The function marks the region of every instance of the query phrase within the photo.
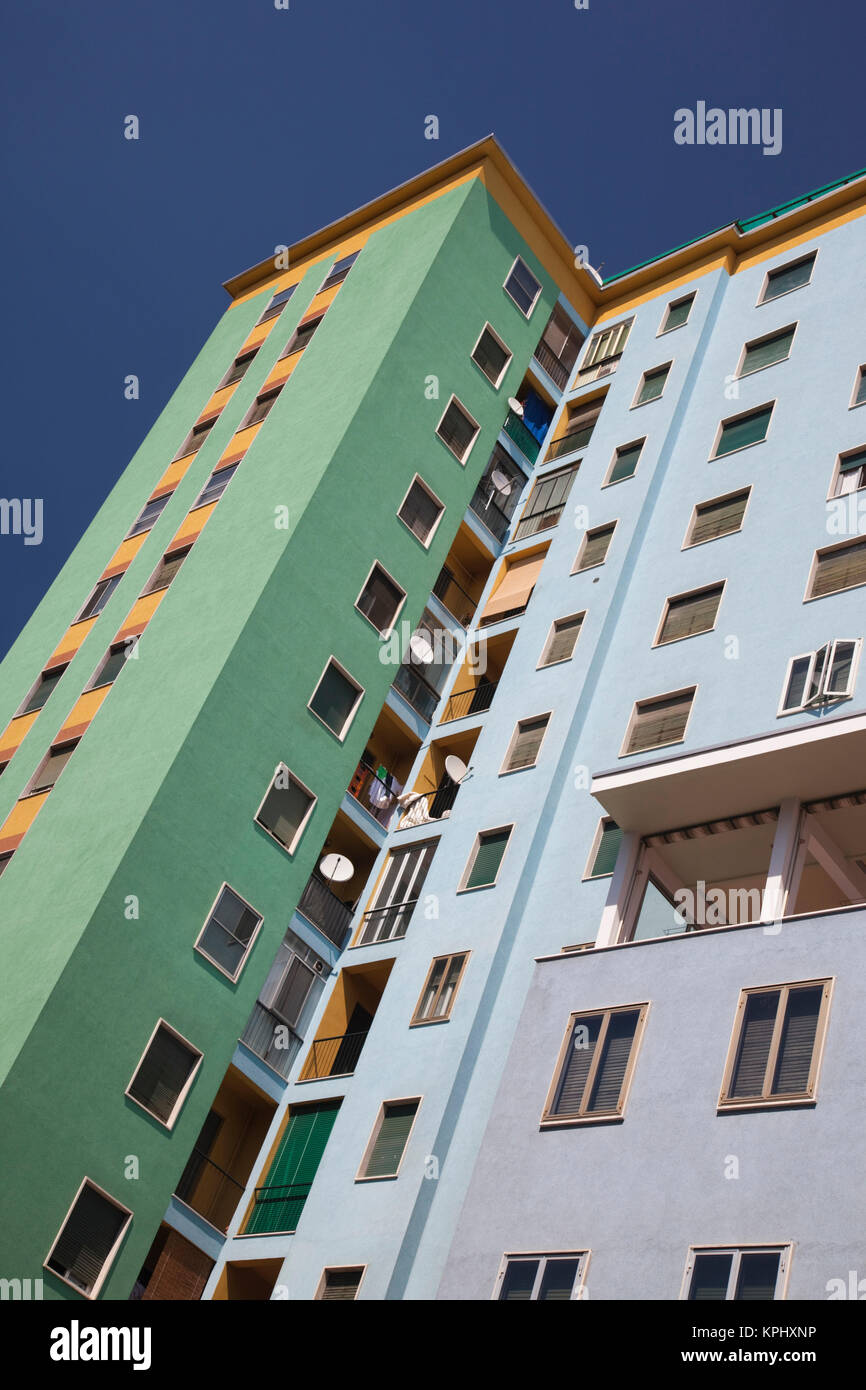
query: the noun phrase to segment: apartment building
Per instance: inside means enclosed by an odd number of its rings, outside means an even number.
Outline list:
[[[0,907],[11,983],[3,1046],[4,1264],[59,1299],[814,1298],[856,1264],[861,1197],[851,1174],[864,1138],[853,1086],[864,989],[857,942],[866,909],[866,712],[859,670],[866,576],[858,492],[866,497],[863,174],[717,232],[605,282],[581,261],[491,138],[297,245],[226,283],[231,305],[0,670]]]

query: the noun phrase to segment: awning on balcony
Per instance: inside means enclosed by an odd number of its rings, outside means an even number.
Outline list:
[[[481,618],[482,622],[489,622],[506,613],[521,609],[526,606],[541,569],[545,553],[536,553],[532,555],[520,557],[506,564],[494,589],[484,608]]]
[[[832,718],[812,726],[801,726],[739,742],[594,775],[590,791],[621,829],[646,835],[742,814],[751,808],[777,805],[786,798],[797,797],[806,802],[840,796],[862,785],[866,759],[866,714]]]

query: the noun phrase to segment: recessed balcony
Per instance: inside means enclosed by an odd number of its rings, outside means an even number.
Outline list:
[[[344,968],[340,973],[298,1078],[300,1082],[330,1077],[351,1075],[356,1068],[393,965],[393,959],[367,965]]]
[[[226,1232],[240,1200],[276,1108],[275,1103],[234,1068],[229,1067],[175,1189],[174,1196],[220,1232]]]

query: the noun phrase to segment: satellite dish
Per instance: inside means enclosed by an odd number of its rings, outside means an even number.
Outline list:
[[[502,470],[498,468],[494,468],[491,473],[490,480],[497,492],[506,496],[510,494],[514,486],[513,480]]]
[[[524,408],[521,402],[516,397],[510,397],[508,400],[509,407],[515,414],[522,418],[524,414]]]
[[[354,876],[355,866],[349,858],[337,853],[331,853],[324,856],[318,866],[321,873],[329,882],[346,882]]]
[[[432,635],[427,628],[421,627],[411,636],[409,644],[410,650],[417,660],[427,664],[434,660],[434,651],[432,643]]]
[[[451,780],[458,784],[465,778],[468,770],[466,765],[460,758],[455,755],[448,755],[445,760],[445,769]]]

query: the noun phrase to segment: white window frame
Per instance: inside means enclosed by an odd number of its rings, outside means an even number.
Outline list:
[[[396,512],[397,518],[417,543],[421,544],[425,551],[429,549],[445,513],[446,507],[427,482],[416,471],[402,499]],[[417,483],[439,507],[439,513],[426,539],[422,540],[399,514],[406,503],[413,488]]]
[[[316,806],[318,798],[304,782],[290,769],[286,763],[281,761],[276,766],[270,779],[265,793],[253,817],[255,824],[285,852],[292,856],[300,841]],[[275,781],[281,771],[285,772],[301,789],[305,794],[311,798],[306,812],[296,832],[291,845],[287,846],[259,819],[264,805],[272,789]]]
[[[470,358],[485,380],[493,389],[498,390],[513,360],[513,354],[501,337],[487,320],[473,347]],[[482,369],[474,355],[486,331],[506,354],[506,360],[496,380],[492,380]]]
[[[326,662],[324,667],[307,704],[308,709],[321,725],[341,743],[345,740],[365,693],[365,689],[348,671],[345,667],[332,653]],[[312,706],[315,696],[331,665],[335,666],[346,681],[356,689],[356,698],[342,730],[338,732],[331,728],[315,711]]]
[[[735,454],[766,443],[770,437],[774,420],[777,397],[721,419],[717,428],[708,462],[712,462],[731,457]],[[717,453],[725,425],[733,424],[740,420],[767,409],[771,409],[765,436],[761,439],[748,444],[742,445],[721,455]]]
[[[862,444],[851,449],[844,450],[837,454],[831,478],[827,501],[835,501],[842,497],[851,496],[866,490],[866,481],[849,492],[836,492],[839,480],[842,475],[842,462],[853,455],[863,453],[866,449],[866,444]],[[861,467],[866,468],[866,459]],[[862,404],[866,404],[865,400]]]
[[[816,549],[813,555],[806,586],[803,602],[816,602],[843,593],[851,592],[864,586],[865,581],[854,585],[849,585],[844,588],[831,590],[824,594],[814,595],[812,591],[818,567],[819,557],[857,545],[866,541],[866,536],[861,534],[856,536],[850,537],[843,541]]]
[[[552,622],[545,640],[536,670],[541,670],[560,665],[572,660],[578,643],[582,634],[588,610],[579,610],[573,613],[562,615],[556,618]],[[572,622],[580,619],[580,625],[577,632],[571,654],[567,657],[561,658],[555,661],[545,661],[544,656],[549,649],[557,633],[557,624]]]
[[[621,358],[627,345],[630,335],[630,330],[634,323],[634,314],[629,318],[618,320],[593,327],[584,346],[584,353],[577,371],[578,377],[591,371],[595,371],[604,364]],[[616,351],[589,362],[596,340],[605,334],[616,329],[620,330],[620,337],[615,340],[617,347]],[[627,328],[625,340],[621,348],[619,345],[622,340],[621,331]]]
[[[460,894],[487,890],[494,887],[498,884],[506,857],[512,842],[516,822],[490,827],[486,827],[476,833],[471,850],[456,891]],[[466,886],[472,870],[480,845],[482,835],[496,834],[503,831],[509,831],[502,853],[494,880],[488,884],[481,884],[470,887]]]
[[[453,1010],[457,1000],[460,988],[468,967],[471,951],[467,949],[450,951],[432,958],[426,972],[418,998],[409,1023],[409,1028],[427,1027],[450,1022]],[[418,1012],[427,990],[429,980],[438,961],[450,962],[459,956],[463,956],[463,963],[454,986],[452,997],[447,1014],[430,1017],[418,1017]],[[447,967],[443,976],[443,985],[447,978],[448,972]]]
[[[464,467],[475,445],[480,433],[480,425],[471,414],[463,403],[453,392],[436,426],[435,433],[440,442],[457,461]],[[439,432],[441,426],[452,405],[454,403],[474,427],[475,433],[462,457],[456,453]]]
[[[514,259],[502,285],[503,289],[518,310],[527,320],[531,318],[543,290],[543,286],[522,256],[518,255]],[[507,286],[519,261],[538,285],[538,289],[528,310],[524,311],[514,298]]]
[[[79,1186],[45,1258],[42,1266],[51,1276],[72,1289],[81,1297],[89,1301],[95,1301],[98,1297],[103,1284],[109,1273],[134,1216],[132,1211],[93,1180],[85,1175]],[[126,1214],[126,1218],[91,1290],[86,1292],[73,1282],[49,1267],[49,1262],[59,1242],[70,1216],[79,1198],[85,1187],[90,1187],[120,1211]]]
[[[604,565],[607,561],[614,538],[619,518],[594,527],[590,527],[585,530],[570,574],[584,573]],[[581,559],[585,551],[588,539],[591,535],[609,527],[613,527],[605,554],[604,559],[581,569]]]
[[[233,983],[238,980],[251,954],[264,920],[263,915],[250,903],[227,881],[223,881],[220,886],[210,907],[194,944],[193,949],[218,971]],[[232,975],[207,952],[201,943],[215,909],[225,889],[229,890],[246,908],[257,916],[258,924],[251,935],[250,940],[242,957],[236,974]]]
[[[734,376],[738,380],[747,378],[769,369],[789,360],[792,352],[799,321],[795,321],[755,338],[748,340],[743,344]],[[792,335],[787,354],[763,366],[744,372],[743,368],[748,350],[757,347],[790,331]]]
[[[866,405],[866,394],[864,394],[864,400],[857,402],[857,397],[861,384],[866,382],[866,362],[857,367],[854,385],[851,395],[849,409],[857,408]]]
[[[504,1253],[491,1295],[491,1301],[499,1301],[509,1263],[538,1261],[539,1265],[529,1301],[538,1301],[533,1295],[539,1293],[548,1260],[571,1259],[578,1259],[578,1269],[570,1297],[570,1301],[579,1301],[585,1297],[586,1276],[592,1251],[587,1248],[582,1250],[556,1251],[513,1251]]]
[[[691,319],[691,314],[699,292],[696,289],[668,302],[665,307],[659,329],[655,337],[660,337],[684,327],[688,326]],[[664,327],[671,310],[686,300],[690,300],[691,304],[687,318],[684,322],[671,328]]]
[[[606,823],[616,824],[615,819],[607,814],[599,818],[581,881],[585,882],[598,881],[605,878],[612,878],[615,870],[605,873],[594,874],[592,870],[600,848]]]
[[[159,1125],[168,1131],[172,1130],[202,1063],[204,1054],[165,1019],[160,1017],[154,1027],[146,1045],[139,1057],[124,1093],[127,1098]],[[168,1119],[164,1121],[131,1093],[131,1088],[138,1072],[160,1028],[164,1028],[168,1032],[192,1053],[196,1055],[196,1059],[187,1079],[176,1100]]]
[[[621,484],[635,477],[640,465],[640,459],[643,455],[643,450],[647,439],[646,435],[629,442],[615,447],[601,487],[605,488]],[[611,476],[616,466],[620,452],[628,452],[628,451],[640,445],[638,458],[635,464],[634,471],[630,474],[615,480]],[[645,402],[649,404],[653,402]]]
[[[633,410],[653,404],[662,399],[667,388],[673,366],[676,359],[671,359],[667,362],[663,362],[643,371],[637,386],[630,409]],[[640,401],[639,397],[648,376],[652,376],[662,371],[666,372],[661,391],[658,395],[644,401]]]
[[[790,658],[787,665],[781,694],[777,717],[801,713],[809,709],[853,698],[857,677],[863,639],[831,639],[813,651],[800,653]],[[825,654],[815,694],[797,706],[786,706],[785,701],[795,663],[808,658],[810,662],[804,684],[804,694],[808,693],[810,686],[814,683],[818,656],[823,650]],[[855,647],[847,689],[840,694],[827,691],[826,686],[833,668],[837,645],[853,643]]]
[[[354,1179],[355,1183],[368,1182],[392,1181],[398,1178],[406,1155],[409,1149],[423,1101],[423,1095],[416,1094],[402,1097],[389,1097],[381,1102],[366,1146]],[[365,1170],[376,1144],[385,1115],[385,1107],[391,1105],[407,1105],[415,1102],[416,1108],[397,1167],[394,1173],[366,1175]]]
[[[820,247],[816,247],[789,260],[768,268],[764,275],[755,307],[776,302],[787,295],[809,287],[813,281],[814,273]],[[788,270],[809,259],[812,259],[812,269],[808,280],[790,290],[785,291],[768,299],[764,297],[769,284],[771,275],[784,270]]]
[[[693,686],[683,687],[634,701],[619,754],[620,758],[654,754],[663,748],[677,746],[685,742],[697,699],[699,684]],[[690,692],[692,697],[686,722],[681,737],[663,744],[658,744],[644,749],[628,751],[628,745],[640,705],[653,704],[689,694]]]
[[[745,487],[736,488],[727,493],[701,500],[693,506],[687,526],[681,550],[689,549],[717,541],[736,534],[743,530],[752,495],[752,484]],[[747,494],[742,517],[739,526],[719,536],[709,537],[705,540],[694,542],[689,539],[693,532],[698,516],[698,509],[712,504],[725,502],[743,494]]]
[[[718,622],[718,617],[724,598],[727,581],[727,576],[721,580],[699,586],[693,589],[667,596],[664,601],[661,615],[652,644],[652,648],[663,646],[667,647],[686,640],[714,631]],[[677,638],[662,640],[662,634],[669,611],[671,603],[682,599],[695,598],[721,586],[721,591],[715,617],[712,626],[693,633],[686,634]]]
[[[516,722],[498,773],[499,777],[531,770],[537,766],[554,711],[552,708],[533,715],[520,717]],[[532,723],[541,719],[546,719],[546,724],[539,743],[538,752],[534,761],[515,768],[510,768],[508,764],[520,734],[521,726],[526,723]]]
[[[385,566],[376,558],[370,567],[353,606],[360,615],[383,639],[387,639],[393,632],[407,599],[407,593]],[[377,568],[383,572],[387,578],[403,595],[394,614],[391,624],[388,628],[380,630],[370,618],[359,608],[359,602],[374,572]]]
[[[728,1296],[725,1301],[738,1301],[733,1298],[740,1270],[740,1256],[744,1253],[779,1253],[780,1257],[774,1301],[782,1301],[786,1298],[791,1259],[793,1252],[793,1242],[779,1243],[770,1242],[763,1244],[750,1243],[741,1245],[693,1245],[689,1247],[685,1269],[679,1297],[681,1301],[687,1301],[692,1279],[696,1255],[706,1254],[733,1255],[728,1285]]]

